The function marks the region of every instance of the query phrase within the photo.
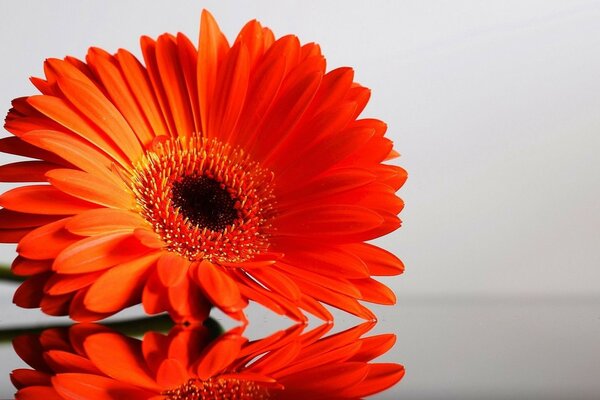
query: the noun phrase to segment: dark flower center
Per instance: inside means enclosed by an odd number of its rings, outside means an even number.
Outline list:
[[[205,227],[214,231],[222,230],[227,226],[233,223],[238,217],[238,212],[235,206],[236,202],[222,184],[211,178],[206,176],[186,176],[176,181],[172,184],[172,200],[174,207],[179,208],[180,212],[194,224],[200,227]]]

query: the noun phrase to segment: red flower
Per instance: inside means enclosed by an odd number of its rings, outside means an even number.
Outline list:
[[[329,321],[332,317],[322,302],[370,320],[376,317],[358,301],[394,304],[394,294],[371,276],[400,274],[404,266],[395,256],[365,241],[387,234],[401,225],[397,215],[404,204],[395,194],[407,178],[403,168],[382,163],[396,156],[382,121],[358,118],[369,98],[369,90],[353,82],[353,70],[343,67],[325,73],[325,60],[317,44],[301,45],[294,35],[275,39],[272,31],[251,20],[230,46],[210,14],[204,11],[198,49],[182,34],[140,39],[145,66],[126,50],[111,54],[97,48],[90,49],[84,62],[72,57],[45,61],[45,78],[31,78],[41,95],[15,99],[4,126],[15,136],[0,139],[0,151],[32,158],[0,167],[0,181],[39,182],[7,191],[0,198],[0,241],[18,243],[18,256],[11,267],[14,274],[29,277],[16,293],[13,301],[19,306],[38,308],[51,315],[69,315],[77,321],[100,320],[140,301],[149,314],[168,311],[176,321],[206,319],[211,303],[238,320],[244,320],[243,310],[250,299],[298,321],[306,321],[305,311]]]
[[[174,400],[221,399],[356,399],[382,391],[397,383],[404,376],[404,368],[396,364],[370,362],[374,358],[388,351],[396,340],[394,335],[387,334],[361,338],[374,324],[366,323],[340,333],[324,337],[333,325],[325,325],[303,334],[304,326],[298,325],[260,340],[250,342],[242,336],[242,329],[237,328],[212,341],[206,328],[177,326],[167,335],[154,332],[147,333],[142,341],[130,338],[104,327],[91,324],[75,325],[68,330],[50,329],[37,336],[22,336],[14,340],[15,351],[34,369],[19,369],[12,372],[11,379],[18,389],[17,400],[62,399],[154,399]]]

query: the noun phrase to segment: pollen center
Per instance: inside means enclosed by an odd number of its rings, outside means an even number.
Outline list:
[[[222,230],[228,225],[232,224],[238,217],[238,213],[235,207],[235,201],[222,184],[212,179],[205,176],[186,176],[174,182],[172,188],[172,197],[173,205],[179,208],[184,216],[194,224],[201,227],[206,227],[212,230]]]
[[[266,400],[270,397],[267,389],[252,381],[245,381],[234,379],[211,378],[205,381],[197,379],[191,379],[179,387],[165,391],[161,394],[168,400]]]
[[[136,197],[139,213],[148,221],[170,251],[176,252],[192,261],[207,260],[213,262],[223,262],[234,263],[246,261],[266,251],[269,246],[269,234],[275,201],[272,185],[273,173],[262,167],[241,150],[215,140],[194,136],[193,137],[165,139],[156,142],[135,167],[132,173],[132,189]]]

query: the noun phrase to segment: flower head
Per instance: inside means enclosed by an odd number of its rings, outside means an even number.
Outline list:
[[[213,340],[206,328],[199,326],[173,328],[168,335],[150,331],[140,341],[95,324],[75,325],[68,329],[50,329],[39,335],[19,336],[14,342],[15,351],[34,369],[17,369],[12,372],[11,379],[18,390],[16,396],[17,400],[50,399],[106,399],[113,398],[167,400],[204,400],[329,399],[357,399],[385,390],[399,381],[404,376],[404,368],[399,364],[371,362],[377,357],[389,350],[395,341],[394,335],[386,334],[361,337],[375,325],[367,323],[334,335],[325,336],[332,325],[325,325],[304,333],[304,326],[296,326],[256,341],[250,341],[242,335],[243,329],[236,328]]]
[[[39,307],[50,315],[68,315],[79,321],[99,320],[140,301],[149,314],[168,311],[176,321],[204,320],[213,304],[237,320],[244,320],[243,309],[251,300],[298,321],[306,321],[305,311],[327,320],[332,318],[324,303],[371,320],[375,315],[358,301],[393,304],[394,294],[371,276],[400,274],[404,268],[399,258],[366,242],[399,228],[402,202],[395,194],[407,178],[404,169],[383,163],[397,155],[385,135],[386,125],[377,119],[359,119],[371,92],[353,81],[353,71],[347,67],[325,72],[325,60],[317,44],[301,44],[293,34],[276,39],[270,30],[251,20],[230,45],[209,13],[203,12],[198,47],[182,34],[140,39],[144,63],[122,48],[113,54],[91,47],[84,62],[73,57],[45,60],[45,78],[31,78],[41,94],[15,99],[4,126],[13,136],[0,139],[0,151],[30,158],[0,167],[0,181],[29,182],[0,196],[0,241],[19,244],[12,272],[28,278],[15,293],[14,302],[21,307]]]

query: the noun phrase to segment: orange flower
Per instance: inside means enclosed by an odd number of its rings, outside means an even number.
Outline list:
[[[11,379],[18,390],[16,400],[59,399],[79,399],[102,400],[115,398],[164,400],[235,399],[243,400],[286,399],[356,399],[383,391],[398,382],[404,376],[404,368],[399,364],[370,362],[375,358],[389,350],[396,340],[394,335],[386,334],[360,338],[375,325],[366,323],[343,332],[325,337],[331,326],[327,324],[303,334],[304,326],[298,325],[257,341],[250,342],[242,336],[243,329],[237,328],[212,341],[205,327],[186,328],[178,325],[167,335],[154,332],[147,333],[142,341],[130,338],[104,327],[92,324],[74,325],[68,330],[53,329],[45,331],[39,336],[23,336],[14,340],[15,351],[34,369],[18,369],[12,372]]]
[[[14,302],[21,307],[38,308],[51,315],[69,315],[77,321],[100,320],[140,301],[149,314],[168,311],[176,321],[205,319],[212,304],[237,320],[244,320],[243,310],[250,299],[297,321],[306,321],[305,311],[328,321],[333,318],[322,302],[370,320],[376,317],[358,301],[394,304],[394,294],[371,276],[400,274],[404,266],[393,254],[365,242],[398,229],[403,203],[395,194],[407,178],[403,168],[382,163],[396,156],[383,121],[359,118],[371,91],[353,82],[353,69],[339,68],[325,73],[325,60],[316,44],[301,45],[292,34],[275,40],[272,32],[254,20],[245,25],[231,47],[209,13],[203,12],[198,49],[182,34],[140,39],[145,66],[126,50],[111,54],[97,48],[90,49],[84,62],[72,57],[45,61],[45,79],[31,78],[41,95],[15,99],[4,126],[15,136],[0,139],[0,151],[33,158],[0,167],[0,181],[42,182],[13,189],[0,196],[0,241],[18,244],[13,274],[29,277],[15,293]]]

